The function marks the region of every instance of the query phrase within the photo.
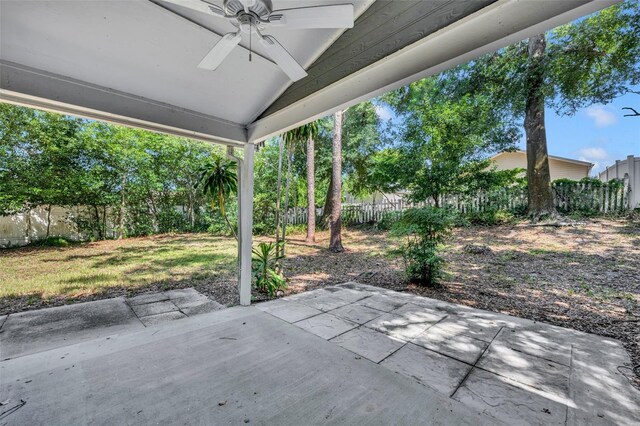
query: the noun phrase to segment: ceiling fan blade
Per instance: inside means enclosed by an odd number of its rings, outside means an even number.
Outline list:
[[[284,26],[287,28],[302,28],[306,29],[315,28],[352,28],[354,24],[354,9],[352,4],[344,4],[342,5],[333,5],[312,7],[288,9],[274,11],[270,14],[269,21],[274,26]]]
[[[207,14],[224,17],[225,13],[223,9],[216,5],[203,0],[164,0],[165,2],[173,4],[194,10],[202,13]]]
[[[228,33],[222,37],[222,38],[201,61],[198,66],[198,68],[209,70],[215,70],[224,60],[228,56],[235,46],[239,44],[242,38],[239,33]]]
[[[262,36],[261,42],[268,54],[274,61],[285,73],[293,81],[297,81],[307,76],[306,72],[304,69],[276,39],[270,36]]]
[[[243,5],[245,12],[249,12],[249,10],[256,2],[256,0],[239,0],[239,2]]]

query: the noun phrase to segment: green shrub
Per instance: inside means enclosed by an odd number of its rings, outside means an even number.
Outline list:
[[[396,211],[386,211],[382,213],[380,218],[375,225],[376,229],[386,231],[393,229],[394,224],[398,222],[402,216],[402,212]]]
[[[450,210],[432,207],[410,209],[404,212],[401,219],[393,226],[393,233],[406,239],[401,249],[405,263],[407,276],[409,280],[425,285],[434,285],[441,279],[443,260],[438,254],[438,246],[444,242],[450,236],[452,228],[456,221],[456,215]]]
[[[254,256],[252,266],[253,270],[253,274],[256,280],[255,285],[258,290],[266,293],[270,296],[274,296],[278,290],[283,290],[287,288],[285,279],[281,274],[277,272],[279,263],[285,256],[278,254],[279,250],[284,244],[283,242],[275,243],[271,243],[261,242],[258,247],[253,249]]]
[[[471,225],[492,226],[511,223],[516,219],[512,212],[506,210],[490,209],[486,209],[483,211],[479,211],[467,213],[465,217]]]
[[[39,242],[38,241],[38,245],[44,246],[47,247],[68,247],[71,243],[70,241],[63,237],[50,237],[46,239]]]

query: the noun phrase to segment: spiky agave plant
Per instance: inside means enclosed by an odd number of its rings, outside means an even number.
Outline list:
[[[225,220],[235,239],[238,239],[235,229],[229,221],[225,205],[230,195],[237,192],[237,164],[219,155],[213,155],[212,160],[203,167],[198,181],[195,186],[196,188],[201,184],[204,195],[209,194],[212,198],[211,205],[214,210],[218,209]]]
[[[256,288],[260,291],[266,292],[269,296],[273,296],[278,290],[283,290],[287,287],[285,279],[282,274],[278,273],[278,263],[285,257],[281,254],[283,242],[271,243],[261,242],[258,247],[253,249],[253,274],[256,279]]]

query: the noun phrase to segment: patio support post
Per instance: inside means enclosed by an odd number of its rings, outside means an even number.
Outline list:
[[[255,146],[251,142],[244,145],[244,159],[239,164],[239,205],[238,223],[240,271],[239,288],[241,305],[247,306],[251,304],[252,269],[251,271],[252,249],[253,205],[254,169],[254,158]]]

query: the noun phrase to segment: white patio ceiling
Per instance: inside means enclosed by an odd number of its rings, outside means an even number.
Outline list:
[[[295,84],[261,51],[259,43],[252,44],[256,53],[249,63],[246,38],[216,71],[197,69],[197,64],[222,35],[234,28],[225,20],[158,0],[115,1],[0,0],[0,100],[234,145],[257,141],[443,69],[520,39],[612,4],[613,0],[430,0],[423,1],[343,0],[273,0],[274,9],[350,2],[355,5],[356,25],[351,30],[304,30],[270,29],[269,34],[274,35],[310,74]],[[223,0],[209,0],[221,5]]]

